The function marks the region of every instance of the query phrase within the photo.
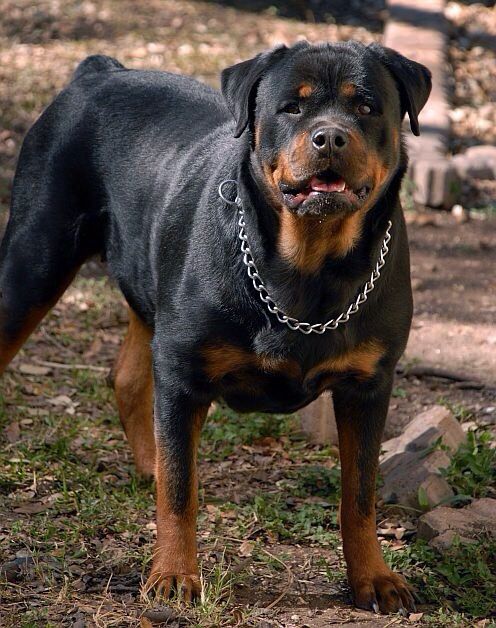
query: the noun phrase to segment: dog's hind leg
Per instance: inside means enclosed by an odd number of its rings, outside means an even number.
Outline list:
[[[2,373],[32,332],[70,284],[80,265],[80,260],[76,261],[63,252],[64,243],[62,239],[54,237],[54,233],[50,231],[50,224],[46,225],[46,234],[30,233],[27,226],[18,229],[11,221],[0,247],[0,374]]]
[[[27,157],[21,155],[14,187],[11,213],[5,234],[0,246],[0,375],[42,319],[58,300],[70,283],[82,263],[100,248],[92,243],[99,237],[92,234],[98,233],[94,220],[79,208],[78,200],[61,168],[54,172],[46,166],[42,155],[32,152]]]
[[[153,427],[153,386],[151,344],[152,332],[137,316],[130,308],[129,313],[130,318],[128,331],[118,357],[115,369],[114,383],[120,418],[130,445],[132,449],[137,472],[145,476],[153,476],[155,468],[155,441]]]

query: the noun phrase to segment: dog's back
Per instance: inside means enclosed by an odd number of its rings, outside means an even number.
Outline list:
[[[23,322],[33,307],[42,314],[50,308],[69,283],[80,265],[90,256],[98,253],[108,260],[110,269],[126,295],[148,321],[152,321],[155,298],[151,271],[153,248],[142,248],[139,243],[156,241],[157,223],[162,223],[165,231],[174,232],[186,251],[184,225],[193,210],[190,199],[194,197],[179,172],[197,167],[201,162],[201,145],[209,153],[216,138],[230,135],[231,118],[218,92],[188,77],[163,72],[128,70],[113,58],[97,55],[89,57],[78,66],[70,83],[44,112],[27,134],[21,152],[13,188],[10,222],[0,249],[0,283],[3,293],[1,308],[7,329],[2,332],[12,338],[31,332],[31,326]],[[168,205],[164,200],[172,197],[175,202]],[[164,211],[169,212],[166,217],[156,216]],[[189,200],[181,203],[182,192]]]

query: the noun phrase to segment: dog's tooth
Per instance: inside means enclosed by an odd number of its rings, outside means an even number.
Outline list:
[[[336,190],[339,192],[343,192],[345,190],[346,186],[346,184],[344,180],[341,180],[341,181],[337,187],[336,186]]]

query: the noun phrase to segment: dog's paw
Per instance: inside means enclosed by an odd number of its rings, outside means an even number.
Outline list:
[[[370,576],[358,577],[355,581],[350,583],[353,591],[354,600],[357,607],[387,614],[397,612],[406,613],[415,611],[415,605],[411,590],[404,577],[390,570],[389,570]]]
[[[151,573],[145,586],[145,592],[148,594],[154,594],[156,598],[168,599],[176,593],[179,599],[186,603],[190,603],[199,598],[201,594],[201,583],[198,574],[166,574],[156,571]]]

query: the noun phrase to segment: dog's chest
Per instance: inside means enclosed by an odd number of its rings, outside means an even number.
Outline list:
[[[215,384],[219,393],[234,409],[246,411],[291,412],[307,404],[339,379],[348,376],[363,380],[373,377],[384,351],[383,347],[377,340],[368,340],[338,354],[330,355],[305,366],[296,356],[276,358],[254,352],[239,346],[230,344],[212,344],[204,347],[202,353],[203,370],[209,381]]]

